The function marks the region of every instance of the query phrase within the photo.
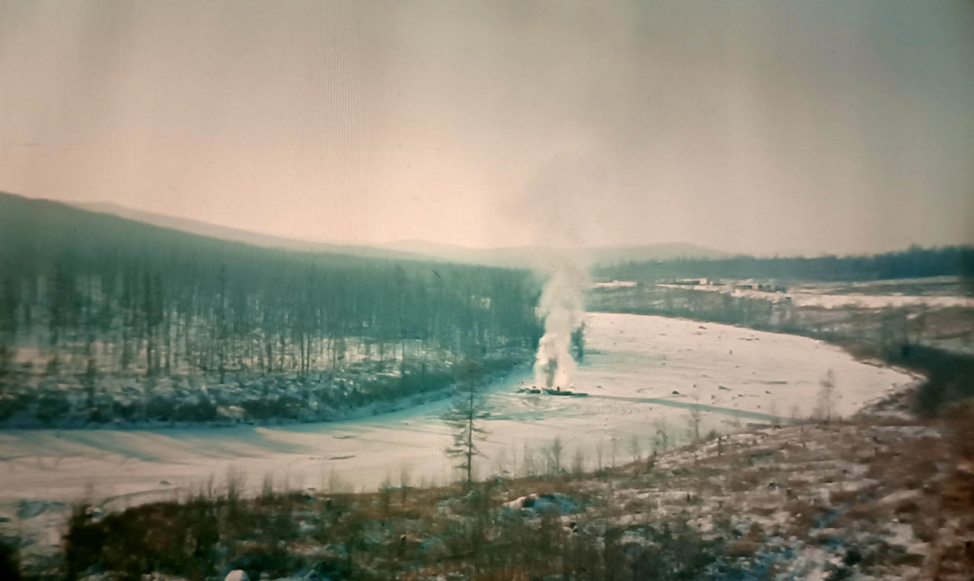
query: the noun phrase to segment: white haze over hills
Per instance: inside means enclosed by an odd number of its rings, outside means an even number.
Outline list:
[[[117,216],[121,218],[142,222],[155,226],[228,241],[239,242],[261,247],[304,252],[316,252],[390,258],[417,259],[425,259],[429,257],[402,251],[398,251],[363,245],[351,245],[309,241],[263,234],[250,231],[217,225],[206,222],[138,210],[107,202],[67,204],[81,210]]]
[[[245,243],[257,246],[307,252],[317,252],[400,259],[433,260],[506,267],[546,269],[547,257],[557,254],[551,251],[554,246],[530,246],[487,248],[478,248],[420,240],[395,241],[374,245],[353,245],[312,241],[269,235],[156,213],[142,211],[107,202],[68,204],[82,210],[113,215],[162,227],[225,240]],[[591,247],[572,250],[583,255],[583,262],[593,266],[632,261],[669,260],[680,258],[719,258],[731,254],[687,243],[661,243],[644,245]]]
[[[536,263],[538,248],[529,246],[502,248],[475,248],[417,240],[406,240],[381,244],[382,247],[399,251],[438,257],[448,260],[462,262],[471,262],[502,266],[531,266]],[[578,251],[588,255],[587,262],[593,265],[608,264],[632,261],[665,260],[680,258],[718,258],[731,255],[724,252],[688,243],[661,243],[655,244],[624,246],[605,246],[584,248]]]

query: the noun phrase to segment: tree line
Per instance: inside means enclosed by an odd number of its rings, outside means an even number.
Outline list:
[[[915,245],[904,251],[871,255],[763,258],[743,255],[717,259],[680,259],[664,261],[627,262],[598,268],[595,272],[596,276],[618,280],[653,280],[697,277],[746,279],[751,278],[833,281],[858,280],[875,280],[948,276],[974,277],[974,246],[951,246],[940,248],[922,248]]]

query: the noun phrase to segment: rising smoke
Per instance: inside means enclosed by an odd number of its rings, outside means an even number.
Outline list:
[[[536,232],[537,259],[536,270],[544,274],[546,280],[538,306],[538,316],[544,320],[544,334],[540,341],[534,368],[535,386],[565,389],[570,387],[576,363],[572,355],[572,335],[583,326],[585,292],[588,287],[590,256],[585,243],[586,236],[600,221],[601,209],[598,192],[603,191],[604,172],[600,166],[593,164],[587,155],[567,153],[552,158],[540,167],[515,214]]]
[[[551,272],[541,296],[539,304],[539,314],[544,320],[545,332],[539,343],[534,369],[536,386],[559,389],[567,389],[571,384],[571,377],[577,365],[571,353],[573,333],[582,327],[584,314],[584,293],[588,283],[588,273],[583,261],[579,255],[573,255],[565,251],[549,262]]]

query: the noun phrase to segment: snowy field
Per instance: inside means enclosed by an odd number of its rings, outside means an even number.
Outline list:
[[[586,315],[586,358],[573,380],[575,390],[590,393],[584,398],[518,394],[516,390],[533,382],[525,373],[491,387],[489,401],[493,409],[479,474],[543,471],[543,459],[556,436],[563,442],[561,465],[566,468],[581,460],[586,469],[629,461],[636,454],[646,455],[654,445],[684,443],[693,431],[694,415],[702,435],[713,429],[727,433],[779,417],[806,416],[814,410],[821,380],[831,370],[835,380],[834,411],[848,417],[863,405],[914,380],[899,371],[858,362],[839,349],[807,338],[662,317],[599,313]],[[386,480],[397,487],[403,478],[411,485],[442,483],[452,478],[451,462],[442,452],[452,439],[439,418],[447,404],[440,402],[396,413],[345,422],[285,426],[148,430],[30,430],[0,432],[0,516],[24,519],[63,511],[63,504],[87,498],[113,509],[140,502],[173,497],[199,488],[211,479],[219,487],[228,474],[237,474],[251,491],[258,490],[269,477],[276,487],[359,490],[375,488]]]
[[[830,309],[852,308],[869,309],[916,307],[947,308],[957,307],[964,308],[974,308],[974,298],[965,295],[959,277],[932,277],[928,279],[906,279],[894,281],[872,281],[857,283],[809,283],[799,284],[784,292],[776,292],[757,290],[753,288],[759,284],[754,281],[726,281],[721,284],[703,284],[691,285],[659,284],[663,288],[722,293],[738,298],[758,299],[773,302],[790,301],[795,307]],[[614,281],[601,288],[622,288],[630,285]]]

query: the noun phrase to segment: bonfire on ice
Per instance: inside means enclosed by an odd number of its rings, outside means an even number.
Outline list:
[[[584,308],[583,291],[587,282],[586,270],[572,260],[563,260],[558,264],[543,291],[539,304],[539,314],[544,318],[545,332],[540,340],[534,368],[535,378],[535,386],[532,392],[539,392],[543,389],[548,394],[574,395],[569,391],[572,375],[576,367],[576,362],[572,355],[573,336],[579,333],[583,324]]]

